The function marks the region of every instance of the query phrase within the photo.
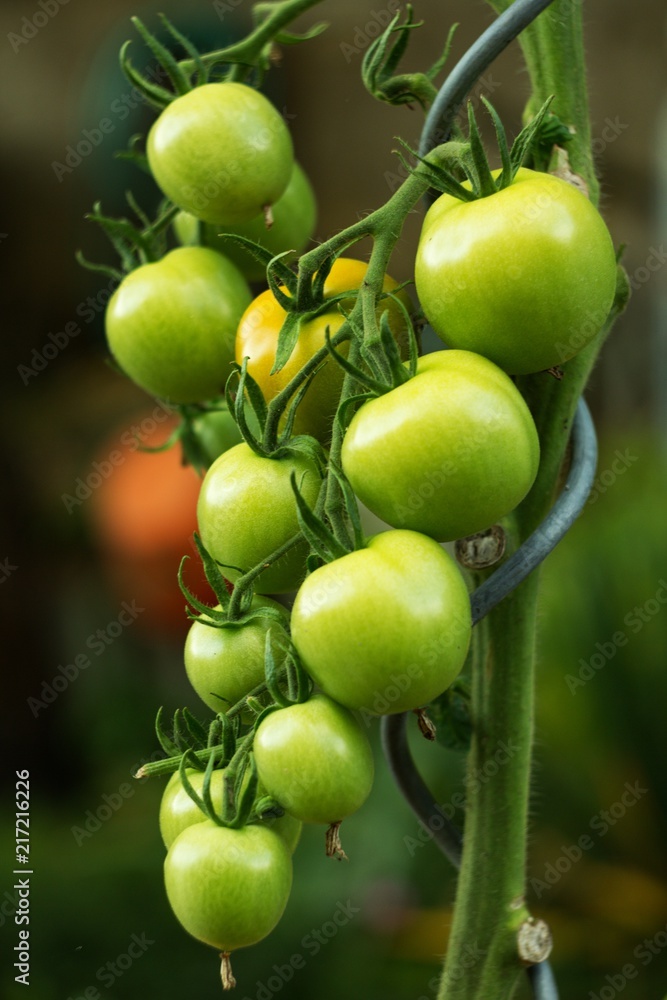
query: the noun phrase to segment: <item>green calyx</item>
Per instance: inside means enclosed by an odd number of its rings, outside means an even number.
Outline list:
[[[88,261],[79,250],[76,255],[77,262],[89,270],[101,273],[120,281],[125,275],[143,264],[158,261],[167,251],[167,231],[179,209],[166,200],[161,203],[156,218],[152,220],[143,211],[129,191],[125,197],[140,225],[125,218],[114,218],[103,214],[100,201],[95,203],[92,211],[85,216],[87,220],[98,224],[109,240],[120,258],[121,269]]]
[[[438,93],[433,81],[443,68],[447,60],[457,25],[451,26],[442,54],[426,72],[394,74],[408,46],[410,33],[424,23],[413,21],[412,4],[406,4],[406,22],[399,24],[401,13],[397,12],[380,36],[369,46],[362,63],[362,80],[369,93],[378,100],[394,105],[411,105],[418,104],[426,111]]]
[[[553,98],[548,98],[535,116],[521,131],[509,149],[504,127],[496,111],[488,100],[482,96],[482,101],[492,119],[501,161],[501,169],[496,177],[491,169],[486,152],[483,146],[472,103],[468,103],[468,139],[445,144],[446,155],[441,157],[438,164],[411,151],[420,161],[433,188],[464,201],[471,201],[490,196],[508,187],[513,181],[519,169],[528,163],[542,162],[556,141],[564,142],[565,133],[570,134],[554,115],[546,116]]]
[[[157,71],[154,76],[167,79],[172,89],[166,87],[138,71],[133,65],[129,56],[130,41],[125,42],[120,51],[120,65],[125,76],[150,105],[161,111],[176,98],[201,85],[215,81],[251,81],[258,86],[264,74],[272,65],[276,44],[289,45],[312,39],[326,29],[327,23],[319,23],[300,35],[284,30],[290,22],[321,0],[280,0],[280,2],[256,4],[253,8],[254,29],[245,38],[221,49],[202,54],[191,41],[178,30],[164,14],[159,15],[162,26],[171,37],[172,41],[185,53],[185,58],[179,59],[136,16],[130,20],[157,62]]]

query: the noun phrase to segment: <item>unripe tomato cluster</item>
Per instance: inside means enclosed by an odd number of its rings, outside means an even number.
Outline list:
[[[464,667],[472,631],[468,585],[442,544],[488,528],[512,512],[533,486],[540,459],[539,439],[530,411],[510,374],[547,369],[575,353],[567,345],[592,309],[605,316],[614,295],[615,259],[605,224],[583,196],[561,180],[522,169],[508,189],[470,203],[442,196],[427,214],[414,269],[425,315],[451,348],[420,358],[412,376],[357,406],[345,431],[339,463],[356,496],[389,527],[353,550],[316,565],[298,517],[294,485],[312,512],[327,482],[324,464],[311,449],[268,454],[226,432],[218,449],[210,433],[203,444],[212,461],[201,486],[197,519],[202,545],[231,584],[258,567],[244,614],[220,623],[221,606],[193,622],[185,647],[185,669],[195,692],[214,713],[234,712],[251,735],[260,796],[272,800],[271,819],[256,812],[245,826],[208,818],[175,774],[166,787],[160,813],[167,896],[184,929],[225,954],[260,940],[276,925],[286,905],[292,878],[291,857],[303,823],[336,827],[363,804],[372,787],[373,761],[366,730],[358,718],[421,709],[449,687]],[[148,161],[158,186],[181,210],[174,227],[183,246],[127,275],[108,305],[108,346],[122,368],[142,387],[175,403],[191,405],[221,400],[232,362],[244,363],[268,404],[343,325],[366,276],[367,264],[353,259],[337,258],[323,287],[324,306],[302,324],[292,356],[280,371],[272,372],[286,311],[270,289],[253,296],[246,282],[264,276],[254,260],[219,234],[245,235],[275,254],[302,250],[314,232],[315,206],[308,180],[293,159],[292,142],[281,116],[260,93],[241,83],[202,84],[169,104],[148,134]],[[299,404],[292,430],[329,446],[346,373],[329,355],[311,380]],[[316,690],[305,700],[292,697],[266,711],[265,662],[295,656]],[[397,355],[407,356],[409,296],[386,275],[377,308],[396,343]],[[221,768],[212,774],[210,794],[213,805],[230,794]],[[270,596],[295,593],[290,613]],[[192,769],[189,783],[201,795],[203,773]]]

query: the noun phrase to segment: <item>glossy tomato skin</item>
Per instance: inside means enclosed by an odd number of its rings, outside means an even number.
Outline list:
[[[209,465],[225,451],[242,441],[242,437],[238,427],[231,413],[225,409],[209,411],[195,418],[192,423],[192,429],[204,457]]]
[[[209,820],[186,827],[169,847],[164,867],[166,893],[174,914],[182,925],[192,936],[222,952],[228,952],[254,944],[271,932],[284,912],[292,883],[292,866],[290,853],[279,835],[258,823],[237,830],[224,828]]]
[[[416,376],[388,393],[364,404],[354,416],[344,438],[341,458],[344,471],[361,501],[376,515],[394,527],[420,531],[442,542],[464,537],[491,526],[517,506],[533,484],[538,470],[540,450],[537,430],[526,403],[511,379],[493,363],[473,352],[450,350],[427,355],[419,359]]]
[[[245,84],[233,82],[203,84],[173,100],[162,112],[149,131],[147,142],[147,153],[150,169],[161,190],[179,207],[205,221],[217,224],[246,222],[254,218],[280,198],[289,182],[293,164],[292,139],[281,115],[264,96]]]
[[[263,785],[288,813],[304,822],[328,824],[340,821],[359,809],[366,799],[372,787],[374,769],[372,752],[367,736],[353,715],[339,704],[322,694],[316,694],[305,702],[272,712],[261,723],[256,733],[253,746],[259,776]]]
[[[203,480],[197,508],[199,531],[204,547],[224,568],[224,575],[231,580],[239,579],[239,570],[247,571],[264,560],[299,531],[295,498],[289,481],[293,470],[308,506],[315,506],[321,483],[321,476],[315,463],[307,457],[294,455],[276,460],[256,455],[248,445],[244,443],[229,449],[213,463]],[[295,589],[304,577],[308,549],[305,542],[300,542],[277,562],[261,573],[255,584],[255,591],[260,594],[283,593]]]
[[[300,253],[306,246],[313,234],[316,225],[317,209],[314,193],[306,174],[298,164],[294,163],[292,175],[285,191],[272,207],[273,223],[268,229],[263,213],[248,222],[224,226],[201,222],[194,216],[185,212],[179,213],[173,223],[177,237],[184,246],[200,244],[216,250],[232,261],[249,281],[264,281],[266,276],[265,267],[250,254],[238,245],[220,236],[223,231],[244,237],[258,243],[274,255],[290,250]]]
[[[572,357],[601,329],[613,302],[616,283],[616,261],[611,237],[601,215],[582,193],[559,177],[522,168],[509,188],[467,204],[444,194],[430,208],[424,221],[415,264],[415,285],[423,310],[430,323],[448,346],[479,352],[512,374],[536,372],[558,365]]]
[[[415,531],[393,530],[374,535],[366,546],[319,568],[309,575],[296,595],[291,618],[293,642],[308,673],[325,694],[347,707],[373,714],[388,714],[421,708],[451,685],[463,666],[470,640],[471,614],[467,589],[455,561],[432,539]]]
[[[167,850],[182,831],[195,823],[204,822],[207,818],[184,789],[178,772],[173,772],[162,795],[159,814],[159,823],[161,835]],[[290,852],[294,852],[301,834],[302,823],[285,812],[284,816],[262,820],[261,825],[265,826],[281,837]],[[211,778],[211,797],[215,807],[220,808],[222,803],[224,768],[213,772]],[[187,777],[194,788],[201,796],[204,782],[204,772],[189,769]],[[259,786],[257,796],[266,794],[265,790]]]
[[[234,359],[234,340],[238,322],[251,297],[247,283],[235,266],[214,251],[199,247],[182,247],[169,252],[158,262],[142,265],[125,277],[109,301],[105,318],[107,341],[112,354],[125,373],[147,392],[175,403],[191,403],[206,400],[222,394]]]
[[[344,322],[344,316],[335,308],[302,325],[298,341],[288,362],[278,374],[270,375],[275,359],[279,333],[287,315],[268,289],[254,299],[245,312],[239,324],[236,340],[236,359],[239,364],[248,356],[248,372],[258,382],[267,402],[274,398],[291,380],[310,358],[325,345],[326,329],[332,337]],[[295,433],[308,433],[322,441],[329,439],[343,381],[344,371],[332,358],[324,360],[299,406],[295,422]],[[361,287],[368,267],[365,262],[347,258],[337,258],[324,285],[325,299],[348,290],[353,292]],[[400,307],[390,299],[382,299],[378,306],[378,315],[387,310],[391,329],[403,350],[407,343],[406,322]],[[383,288],[391,293],[398,285],[390,276],[385,276]],[[396,294],[410,313],[412,307],[409,297],[403,290]],[[355,300],[354,295],[342,302],[347,312]],[[340,352],[345,353],[348,347],[341,345]]]
[[[187,676],[194,689],[205,704],[215,712],[226,712],[265,679],[264,663],[266,635],[270,630],[272,648],[277,661],[282,660],[281,651],[288,647],[289,639],[286,630],[288,617],[281,605],[266,598],[254,597],[251,608],[268,607],[284,613],[285,628],[275,618],[258,617],[236,625],[231,623],[222,629],[205,624],[205,616],[193,622],[185,642],[184,657]]]

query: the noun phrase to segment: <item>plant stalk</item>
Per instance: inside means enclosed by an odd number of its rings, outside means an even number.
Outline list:
[[[539,575],[534,571],[516,591],[507,597],[486,617],[486,651],[474,673],[472,687],[473,736],[468,762],[464,846],[450,941],[438,997],[442,1000],[509,1000],[514,994],[524,968],[517,949],[517,931],[529,915],[525,900],[529,795],[534,717],[535,641]],[[519,37],[533,86],[527,112],[532,115],[552,93],[555,97],[553,110],[574,132],[567,147],[571,168],[585,179],[594,205],[599,195],[591,153],[582,28],[581,5],[570,0],[556,0]],[[512,517],[514,549],[540,525],[553,500],[566,452],[575,409],[603,341],[627,297],[621,280],[609,320],[596,340],[564,366],[561,382],[545,372],[519,378],[518,384],[534,416],[541,443],[541,464],[534,487]],[[488,0],[498,13],[509,7],[509,0]]]

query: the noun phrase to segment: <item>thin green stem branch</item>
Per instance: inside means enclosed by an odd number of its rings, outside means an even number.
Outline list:
[[[248,72],[256,65],[265,47],[270,44],[277,34],[301,14],[323,1],[321,0],[284,0],[273,5],[275,9],[246,37],[240,41],[201,56],[202,63],[207,67],[219,63],[237,63],[248,67]],[[179,62],[179,66],[187,74],[194,73],[198,67],[194,59],[186,59]]]

